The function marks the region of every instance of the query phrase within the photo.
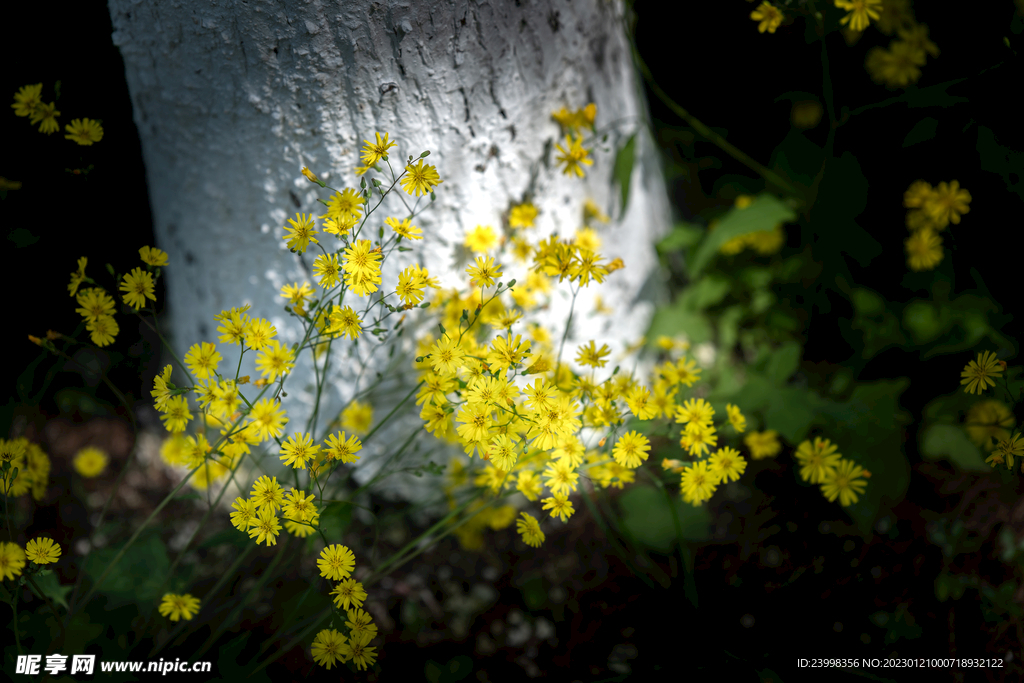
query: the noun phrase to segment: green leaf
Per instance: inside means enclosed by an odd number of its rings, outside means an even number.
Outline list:
[[[909,331],[915,343],[920,345],[933,341],[952,327],[952,316],[948,307],[936,305],[930,301],[916,300],[908,304],[903,310],[903,327]]]
[[[42,570],[33,578],[42,593],[56,604],[68,609],[68,605],[66,597],[73,589],[72,585],[65,586],[61,585],[57,576],[52,570]]]
[[[682,306],[696,312],[701,311],[719,302],[729,293],[730,283],[728,279],[719,275],[708,275],[695,281],[681,293],[679,300]]]
[[[654,550],[665,553],[671,552],[677,536],[671,508],[664,492],[651,486],[634,485],[619,497],[618,501],[623,514],[622,521],[629,533],[640,543]],[[707,540],[709,536],[710,522],[710,515],[704,506],[695,507],[685,503],[677,494],[670,496],[680,520],[681,533],[684,539],[696,541]]]
[[[906,136],[902,145],[905,148],[932,139],[936,136],[938,121],[931,117],[926,117],[917,123]]]
[[[934,460],[943,458],[958,466],[961,470],[976,472],[987,472],[993,469],[984,459],[979,449],[969,438],[962,427],[957,425],[941,424],[933,424],[926,427],[922,432],[920,440],[920,448],[922,453],[927,459]]]
[[[765,413],[766,428],[775,430],[790,443],[798,443],[805,439],[812,423],[817,416],[816,407],[820,401],[815,393],[807,389],[782,387],[773,389],[771,393],[770,403]]]
[[[768,362],[766,372],[768,379],[778,385],[784,385],[797,370],[802,352],[800,345],[793,341],[788,341],[775,350]]]
[[[617,151],[614,163],[614,176],[620,188],[621,196],[621,212],[624,216],[628,203],[630,188],[630,183],[633,170],[635,154],[635,142],[636,134],[629,137],[621,148]]]
[[[1024,199],[1024,175],[1019,171],[1024,165],[1024,153],[999,144],[992,130],[980,125],[978,131],[977,151],[979,152],[981,169],[1001,176],[1008,190]]]
[[[712,338],[712,327],[707,317],[700,313],[692,311],[682,298],[671,305],[657,309],[653,315],[647,338],[653,340],[663,335],[671,337],[684,332],[692,343],[696,344],[708,341]]]
[[[160,597],[155,593],[160,589],[170,564],[165,547],[158,534],[152,533],[140,538],[128,549],[106,577],[99,591],[115,602],[144,604],[155,601]],[[86,559],[83,570],[94,581],[105,571],[107,566],[120,551],[120,546],[95,549]]]
[[[656,247],[659,253],[663,254],[678,251],[682,249],[690,247],[699,242],[705,231],[702,227],[682,222],[674,223],[672,231],[665,237],[657,243]]]
[[[731,208],[719,222],[715,230],[707,234],[697,249],[689,266],[691,277],[696,277],[719,252],[722,245],[734,238],[755,232],[772,230],[776,225],[794,220],[796,215],[791,208],[771,194],[762,193],[747,207],[743,209]]]

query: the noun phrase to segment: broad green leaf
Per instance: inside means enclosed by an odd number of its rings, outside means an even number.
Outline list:
[[[700,241],[706,230],[702,227],[682,222],[678,222],[673,227],[672,231],[656,245],[658,252],[663,254],[678,251],[682,249],[690,247]]]
[[[820,401],[814,392],[807,389],[782,387],[771,390],[771,401],[765,413],[766,428],[776,430],[787,442],[795,444],[805,439],[812,423],[817,416],[816,407]]]
[[[969,438],[962,427],[956,425],[942,424],[934,424],[926,427],[923,431],[920,441],[920,448],[922,453],[927,459],[934,460],[944,458],[966,471],[981,472],[991,471],[992,467],[985,461],[979,449]]]
[[[621,213],[625,214],[627,208],[629,196],[631,178],[633,170],[635,154],[635,142],[636,134],[630,136],[621,148],[617,151],[614,163],[614,176],[620,188],[621,196]]]
[[[1024,152],[999,144],[992,130],[984,126],[979,126],[978,131],[977,150],[980,157],[980,168],[1001,176],[1008,190],[1016,194],[1024,200],[1024,175],[1019,171],[1024,165]]]
[[[151,533],[140,538],[129,548],[106,576],[98,592],[107,596],[114,602],[149,603],[158,599],[156,592],[160,587],[169,568],[169,561],[165,546],[156,533]],[[84,570],[90,579],[94,581],[103,574],[107,566],[119,552],[121,546],[95,549],[85,560]]]
[[[791,208],[771,194],[763,193],[758,195],[752,204],[743,209],[731,208],[719,222],[715,230],[709,233],[697,248],[689,266],[691,277],[696,277],[718,253],[722,245],[734,238],[755,232],[772,230],[776,225],[794,220],[796,215]]]
[[[788,341],[775,350],[769,360],[766,369],[768,379],[778,385],[784,385],[797,370],[802,352],[801,346],[796,342]]]
[[[55,604],[68,609],[67,596],[73,589],[73,585],[61,585],[57,576],[52,570],[42,570],[33,578],[36,584],[44,595],[49,598]]]
[[[698,312],[721,301],[729,293],[730,283],[727,278],[717,275],[709,275],[698,279],[685,289],[684,289],[679,298],[683,306],[693,311]]]
[[[651,341],[662,335],[672,337],[680,333],[685,333],[693,345],[711,340],[712,334],[712,327],[706,316],[689,309],[684,301],[681,299],[670,306],[660,308],[655,311],[647,336]]]
[[[623,513],[622,522],[637,541],[654,550],[665,553],[671,552],[673,545],[677,538],[676,530],[671,508],[664,492],[651,486],[635,485],[620,496],[618,501]],[[697,541],[709,538],[710,515],[705,507],[695,507],[682,501],[676,492],[670,496],[680,520],[680,529],[684,539]]]
[[[926,117],[917,123],[906,136],[902,145],[905,148],[935,138],[939,121],[931,117]]]
[[[929,301],[918,300],[910,302],[903,310],[903,325],[910,333],[916,344],[923,344],[933,341],[949,329],[952,325],[952,316],[948,308],[944,306],[940,307]]]

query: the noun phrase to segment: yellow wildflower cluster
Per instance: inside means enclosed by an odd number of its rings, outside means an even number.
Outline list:
[[[888,49],[877,46],[870,49],[866,54],[865,67],[874,82],[884,85],[889,89],[902,88],[917,82],[921,75],[920,67],[924,66],[928,55],[934,58],[939,55],[939,48],[928,38],[928,27],[912,22],[908,25],[897,29],[900,39],[891,41]]]
[[[950,223],[959,224],[961,215],[969,212],[970,194],[966,189],[960,188],[958,181],[942,182],[934,188],[928,183],[922,180],[914,181],[904,194],[904,207],[909,209],[906,216],[906,225],[911,235],[905,242],[908,267],[915,271],[932,270],[943,260],[942,238],[937,234],[944,230]]]
[[[39,124],[39,132],[49,135],[60,130],[57,119],[62,113],[56,109],[55,102],[45,103],[42,99],[42,83],[22,87],[14,94],[14,102],[11,106],[18,117],[28,117],[32,125]],[[65,127],[67,134],[63,137],[84,146],[90,146],[103,138],[103,129],[98,120],[86,119],[75,119]]]
[[[48,456],[39,445],[31,442],[25,436],[12,439],[0,439],[0,486],[6,496],[19,497],[31,492],[33,498],[38,502],[44,497],[49,481],[51,462]]]

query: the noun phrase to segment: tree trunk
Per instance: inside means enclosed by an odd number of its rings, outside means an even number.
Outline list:
[[[427,150],[443,180],[433,206],[416,220],[425,238],[385,266],[383,291],[393,291],[398,268],[417,260],[448,286],[464,280],[466,258],[461,246],[465,232],[482,223],[500,230],[511,206],[529,197],[541,212],[533,229],[534,241],[555,231],[568,238],[581,224],[583,200],[591,198],[614,220],[598,229],[605,258],[622,258],[626,268],[611,275],[603,286],[585,289],[576,303],[573,328],[563,358],[571,361],[576,345],[592,338],[618,349],[643,335],[653,306],[638,297],[657,267],[654,240],[668,227],[668,201],[653,146],[646,134],[646,111],[624,30],[620,0],[385,1],[303,2],[236,1],[143,3],[138,0],[109,0],[115,43],[121,50],[145,160],[157,245],[169,253],[167,306],[173,346],[181,356],[196,341],[217,341],[215,314],[246,303],[277,327],[282,344],[300,340],[302,329],[283,309],[282,285],[308,281],[319,291],[310,272],[314,254],[291,254],[283,238],[286,221],[298,212],[322,215],[329,193],[299,175],[305,165],[334,187],[356,187],[361,142],[385,131],[397,142],[392,161]],[[563,141],[552,111],[584,107],[589,101],[597,105],[597,127],[611,131],[583,180],[563,175],[554,160],[554,145]],[[286,383],[287,434],[305,430],[313,403],[311,355],[307,350]],[[374,365],[357,388],[356,375],[345,363],[333,363],[315,438],[381,364]],[[613,170],[616,148],[638,131],[627,209],[623,214]],[[555,296],[546,315],[562,329],[570,301],[565,293]],[[389,480],[388,489],[412,499],[424,479]],[[234,372],[238,347],[220,344],[222,374]],[[368,445],[356,479],[371,477],[378,459]],[[592,315],[595,292],[616,312],[612,316]],[[375,420],[388,413],[387,398],[375,402]],[[377,449],[403,430],[375,437]],[[258,376],[249,360],[241,370]],[[516,277],[510,262],[504,276]]]

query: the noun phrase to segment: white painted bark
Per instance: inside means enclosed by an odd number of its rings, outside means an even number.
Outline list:
[[[428,150],[443,180],[434,206],[417,220],[426,237],[411,254],[447,285],[461,281],[466,262],[459,250],[465,231],[484,223],[499,229],[510,206],[530,194],[541,212],[534,235],[571,235],[580,225],[583,200],[591,198],[616,220],[598,229],[606,258],[622,257],[627,267],[581,295],[565,356],[573,358],[575,345],[593,337],[619,349],[643,335],[653,306],[640,295],[657,265],[653,242],[668,226],[668,203],[653,146],[642,130],[646,112],[622,26],[620,0],[385,1],[207,0],[203,2],[109,0],[114,42],[121,50],[145,160],[157,245],[168,252],[168,307],[173,344],[181,356],[196,341],[217,341],[215,314],[250,302],[253,314],[273,321],[283,342],[299,341],[301,329],[284,311],[279,289],[286,283],[309,281],[313,256],[290,254],[283,238],[285,221],[299,211],[322,215],[327,192],[301,178],[300,167],[307,165],[335,187],[356,187],[354,172],[363,140],[385,130],[398,142],[393,161]],[[599,126],[621,122],[583,181],[560,174],[552,148],[561,139],[551,111],[578,108],[596,102]],[[285,386],[289,433],[304,428],[312,407],[310,353],[306,353]],[[614,143],[640,129],[628,211],[622,217],[612,176]],[[319,432],[354,395],[354,374],[343,365],[322,399]],[[356,479],[370,477],[384,445],[408,429],[408,418],[403,429],[390,430],[365,451]],[[386,489],[418,500],[426,479],[389,479]],[[220,345],[222,373],[235,368],[238,347]],[[595,292],[617,311],[613,317],[591,316]],[[566,318],[568,298],[556,296],[548,315],[560,324]],[[385,269],[385,286],[395,287],[398,262]],[[380,398],[376,418],[387,413],[387,399]],[[258,377],[249,360],[242,368]]]

